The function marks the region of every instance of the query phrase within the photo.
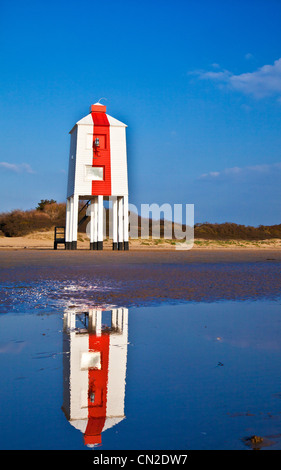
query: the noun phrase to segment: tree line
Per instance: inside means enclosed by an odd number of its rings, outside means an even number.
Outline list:
[[[36,231],[45,231],[50,230],[56,226],[65,226],[65,219],[66,203],[59,203],[52,199],[45,199],[40,201],[35,209],[27,210],[16,210],[0,213],[0,234],[9,237],[23,236]],[[194,224],[194,237],[209,240],[258,240],[281,239],[281,224],[268,226],[264,225],[260,225],[256,227],[227,222],[223,223],[213,223],[206,222]],[[86,232],[87,219],[79,228],[79,232]],[[163,238],[164,231],[163,229],[164,225],[162,220],[160,226],[160,237]],[[87,208],[81,209],[80,218],[84,217]],[[141,219],[139,216],[139,227],[141,223]],[[83,207],[83,201],[80,206]]]

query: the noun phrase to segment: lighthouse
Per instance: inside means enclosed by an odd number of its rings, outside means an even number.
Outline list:
[[[126,125],[106,113],[106,106],[98,102],[90,107],[89,114],[77,122],[71,130],[67,193],[65,239],[65,249],[76,249],[79,220],[79,200],[86,200],[90,219],[90,250],[103,250],[104,222],[104,201],[110,201],[112,208],[110,215],[112,219],[112,250],[129,250],[128,222],[128,174],[127,170]]]

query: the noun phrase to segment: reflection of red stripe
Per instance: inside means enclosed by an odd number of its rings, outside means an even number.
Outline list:
[[[85,444],[101,444],[101,435],[106,419],[107,393],[108,372],[109,354],[109,334],[104,334],[101,336],[97,336],[93,334],[89,334],[89,351],[98,351],[101,355],[101,369],[89,369],[88,376],[89,383],[88,388],[88,422],[84,437]]]
[[[92,117],[94,126],[93,141],[100,136],[105,136],[106,148],[102,149],[100,148],[97,152],[93,144],[93,165],[98,167],[103,166],[104,168],[104,181],[92,181],[92,195],[111,195],[111,170],[110,147],[110,125],[107,116],[104,112],[91,112]]]

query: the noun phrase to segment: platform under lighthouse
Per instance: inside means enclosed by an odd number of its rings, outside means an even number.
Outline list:
[[[76,123],[70,132],[71,139],[70,146],[66,212],[65,243],[66,249],[76,249],[79,218],[79,200],[86,200],[89,205],[87,214],[90,218],[90,249],[103,250],[104,224],[104,200],[111,201],[113,207],[110,212],[112,228],[113,249],[124,250],[129,249],[128,221],[128,174],[127,170],[126,125],[118,120],[106,114],[106,106],[99,103],[90,106],[90,113]]]

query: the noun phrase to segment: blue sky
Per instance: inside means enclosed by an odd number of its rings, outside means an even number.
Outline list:
[[[0,167],[0,211],[34,208],[41,199],[50,198],[65,202],[69,145],[69,131],[77,121],[88,113],[89,106],[105,96],[108,113],[127,124],[130,201],[138,206],[142,203],[195,204],[195,222],[233,222],[252,225],[281,223],[281,131],[281,2],[277,0],[220,0],[102,1],[45,0],[3,1],[0,7],[1,66]]]

